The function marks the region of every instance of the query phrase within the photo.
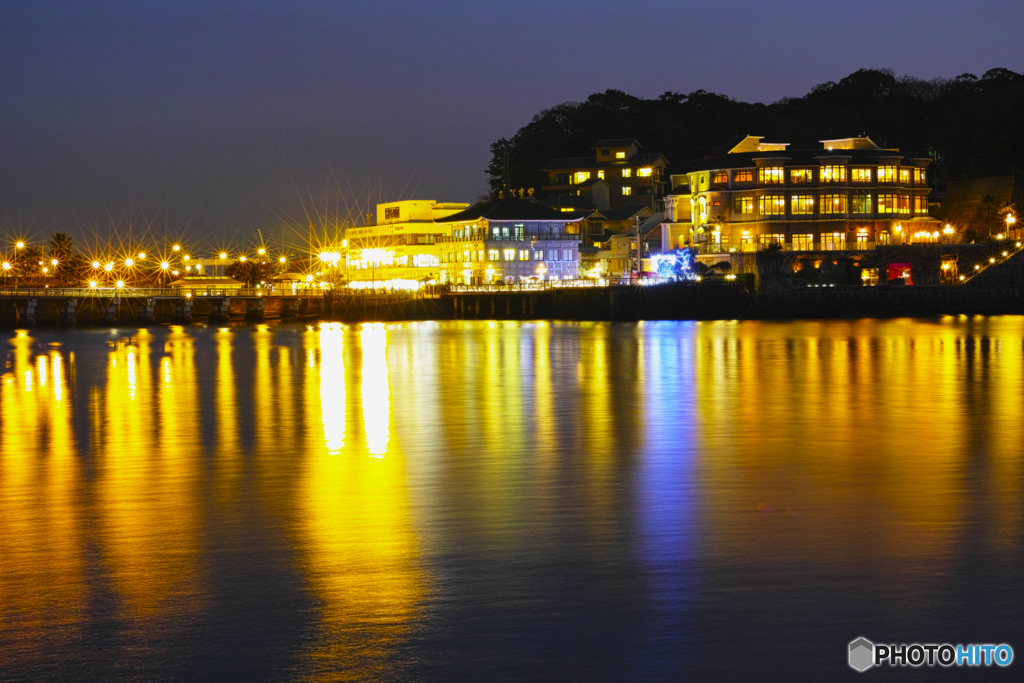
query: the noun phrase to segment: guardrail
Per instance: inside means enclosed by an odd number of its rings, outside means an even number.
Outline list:
[[[258,288],[223,289],[215,288],[135,288],[129,287],[113,288],[7,288],[0,287],[0,297],[47,297],[78,298],[97,297],[101,298],[122,297],[165,297],[174,298],[243,297],[247,298],[262,297],[321,297],[325,291],[320,289],[300,290],[294,293],[287,291],[278,291],[271,288],[266,289]]]

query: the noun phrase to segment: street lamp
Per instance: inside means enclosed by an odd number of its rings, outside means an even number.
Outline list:
[[[1014,215],[1008,213],[1005,220],[1007,227],[1007,233],[1010,234],[1012,230],[1012,226],[1016,223],[1016,219]]]
[[[131,258],[127,258],[125,261],[125,266],[131,268],[134,264],[134,260]]]
[[[943,232],[947,237],[948,243],[952,243],[952,236],[955,231],[951,225],[947,224],[943,230]]]
[[[113,262],[107,262],[109,263],[105,264],[104,269],[106,272],[110,272],[113,270],[114,264]]]
[[[180,245],[176,245],[173,245],[172,250],[175,252],[179,252],[181,249]]]

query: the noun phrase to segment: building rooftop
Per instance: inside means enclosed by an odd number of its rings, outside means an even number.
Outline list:
[[[897,150],[885,150],[874,148],[832,150],[814,149],[790,149],[783,151],[763,151],[728,153],[722,154],[720,148],[690,169],[690,173],[704,171],[738,168],[752,168],[756,166],[755,159],[786,159],[786,166],[811,166],[826,163],[829,158],[848,160],[849,165],[868,164],[876,164],[883,159],[903,158],[908,160],[917,159],[929,159],[928,155],[911,153],[901,153]]]
[[[651,153],[647,154],[637,154],[628,159],[607,161],[598,161],[592,156],[582,157],[556,158],[548,160],[539,170],[544,171],[571,170],[582,168],[586,169],[593,168],[651,166],[657,163],[659,159],[664,159],[667,165],[668,161],[661,153]]]
[[[441,224],[466,222],[478,220],[501,221],[547,221],[572,222],[581,219],[576,217],[570,218],[566,214],[532,201],[515,197],[506,197],[478,204],[464,211],[441,218],[436,219],[435,223]]]

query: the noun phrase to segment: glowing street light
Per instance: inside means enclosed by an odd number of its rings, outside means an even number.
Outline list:
[[[22,241],[18,241],[16,244],[16,248],[21,249],[25,247],[25,243]]]
[[[162,261],[160,265],[161,269],[166,271],[169,267],[169,262],[165,261]]]
[[[240,256],[239,259],[240,262],[244,262],[247,260],[245,256],[243,255],[244,256]]]
[[[101,265],[98,261],[93,261],[92,264],[91,263],[93,269],[98,269],[102,266]]]
[[[222,251],[219,255],[219,257],[221,260],[225,260],[228,258],[228,254],[223,252]]]
[[[186,261],[190,260],[190,256],[188,255],[184,255],[183,258],[184,261]]]
[[[181,249],[180,245],[176,245],[178,244],[174,245],[173,244],[172,250],[175,252],[177,252],[181,250]]]
[[[279,258],[279,262],[281,263],[285,263],[286,261],[286,257],[282,256]]]
[[[145,259],[146,255],[146,253],[145,252],[141,252],[138,254],[138,258],[141,260]]]
[[[263,255],[267,252],[266,251],[264,247],[263,249],[262,247],[258,249],[258,254]]]
[[[113,262],[107,262],[109,263],[105,264],[104,269],[105,271],[110,272],[113,270],[114,264]]]
[[[129,258],[125,260],[125,266],[128,267],[132,267],[134,264],[134,260],[130,258]]]
[[[11,265],[10,263],[6,261],[2,263],[2,268],[5,270],[10,270],[12,266]]]
[[[116,283],[116,287],[119,289],[124,287],[125,284],[123,280],[118,280]]]
[[[51,263],[53,266],[57,266],[58,265],[58,261],[57,259],[53,259],[52,258]]]
[[[89,287],[92,288],[96,288],[97,286],[97,282],[96,280],[93,280],[89,281]]]

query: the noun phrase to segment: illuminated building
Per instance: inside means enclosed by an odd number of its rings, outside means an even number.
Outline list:
[[[408,200],[377,205],[375,225],[348,229],[346,236],[348,243],[348,278],[350,282],[376,281],[385,282],[391,281],[418,282],[435,280],[441,275],[437,238],[452,234],[434,221],[467,209],[469,203],[442,203],[431,200]]]
[[[437,221],[445,233],[438,241],[442,282],[466,284],[515,283],[530,279],[552,280],[556,279],[571,280],[579,277],[580,217],[573,218],[566,214],[525,199],[506,197],[482,203]]]
[[[939,241],[939,223],[928,214],[929,187],[926,170],[931,158],[878,147],[869,137],[823,140],[821,149],[789,149],[789,143],[767,143],[757,136],[735,137],[682,176],[673,178],[676,189],[666,199],[669,229],[663,231],[671,247],[678,247],[682,241],[704,253],[753,252],[775,245],[793,251],[867,250],[879,245]]]
[[[599,210],[618,210],[633,206],[644,206],[652,210],[656,208],[665,191],[664,172],[669,162],[661,153],[640,153],[641,145],[635,138],[599,140],[592,146],[593,156],[551,159],[539,170],[547,175],[547,182],[541,189],[548,194],[577,196],[587,200]]]

